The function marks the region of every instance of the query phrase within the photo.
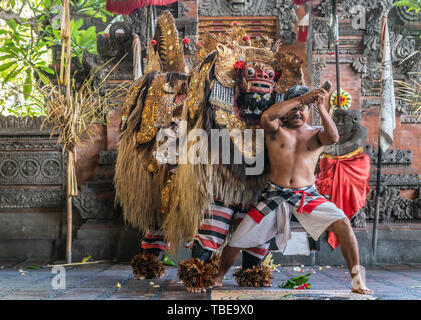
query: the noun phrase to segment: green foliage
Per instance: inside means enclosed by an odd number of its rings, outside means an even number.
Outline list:
[[[394,3],[393,5],[397,7],[408,7],[407,11],[409,12],[409,11],[413,10],[417,13],[419,13],[421,9],[421,0],[402,0]]]
[[[171,266],[176,267],[177,265],[171,258],[169,255],[169,254],[166,250],[165,254],[164,259],[163,257],[162,263],[167,266]]]
[[[31,270],[37,270],[41,268],[37,265],[32,265],[27,268]]]
[[[308,274],[294,277],[282,283],[280,283],[278,287],[283,288],[294,289],[299,287],[305,284],[306,283],[308,283],[308,290],[311,286],[311,285],[308,281],[311,274],[309,272]]]
[[[43,96],[37,90],[36,82],[39,81],[44,84],[48,84],[48,76],[52,76],[56,73],[50,66],[52,58],[52,46],[61,46],[60,32],[61,8],[62,0],[8,0],[0,2],[0,9],[14,12],[16,17],[0,21],[0,114],[8,114],[20,116],[32,116],[45,115]],[[107,22],[107,16],[113,15],[105,10],[105,0],[73,0],[71,4],[71,28],[72,56],[81,59],[85,50],[96,55],[96,26],[83,27],[84,17],[92,17]]]

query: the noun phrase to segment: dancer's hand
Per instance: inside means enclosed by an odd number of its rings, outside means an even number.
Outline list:
[[[318,88],[318,89],[313,90],[302,96],[302,100],[304,104],[308,104],[318,102],[316,103],[323,102],[324,104],[325,99],[328,99],[328,92],[322,88]]]

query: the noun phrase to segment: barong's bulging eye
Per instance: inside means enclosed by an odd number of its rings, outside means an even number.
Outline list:
[[[271,79],[273,79],[275,75],[275,73],[271,71],[268,73],[268,77]]]
[[[246,70],[247,75],[252,76],[255,74],[255,70],[251,67],[247,67]]]

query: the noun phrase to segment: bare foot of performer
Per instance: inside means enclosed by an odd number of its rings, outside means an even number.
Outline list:
[[[277,232],[276,226],[279,212],[293,214],[308,233],[316,240],[327,229],[334,232],[338,237],[342,253],[347,263],[352,280],[352,292],[363,294],[372,294],[373,292],[365,286],[360,272],[358,247],[357,242],[350,223],[344,212],[318,193],[314,185],[315,180],[314,173],[318,159],[325,146],[333,144],[340,139],[335,124],[325,109],[328,103],[328,92],[322,88],[310,91],[307,87],[297,86],[292,88],[287,92],[285,101],[276,103],[263,113],[261,123],[265,131],[265,141],[268,152],[270,164],[269,183],[258,200],[251,208],[247,215],[235,231],[229,244],[223,251],[219,273],[215,279],[215,285],[220,287],[225,274],[236,260],[241,249],[259,245],[276,236]],[[322,125],[322,127],[312,127],[306,123],[310,113],[309,104],[317,102]]]
[[[348,267],[352,280],[352,292],[362,294],[373,294],[373,291],[367,288],[360,274],[359,259],[358,244],[354,233],[352,229],[350,221],[346,218],[339,220],[331,225],[327,230],[334,232],[338,236],[340,245],[341,251],[347,263]]]
[[[205,293],[207,289],[208,288],[202,287],[187,287],[187,291],[189,292],[198,293]]]

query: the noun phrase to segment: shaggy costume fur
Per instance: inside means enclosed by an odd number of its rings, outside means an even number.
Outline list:
[[[152,72],[139,80],[132,86],[125,104],[129,107],[129,114],[126,127],[124,128],[119,142],[114,181],[116,192],[116,202],[122,206],[125,220],[129,222],[132,226],[143,231],[150,229],[158,229],[162,226],[164,218],[163,215],[158,213],[161,205],[161,191],[167,182],[169,177],[170,166],[166,165],[159,165],[157,172],[152,173],[145,168],[153,157],[153,152],[155,148],[155,137],[149,142],[143,144],[139,144],[136,139],[136,135],[140,128],[146,93],[151,85],[155,76],[162,76],[157,72]],[[166,81],[172,87],[177,79],[186,80],[186,75],[178,73],[172,72],[166,74]]]
[[[133,271],[137,278],[142,279],[142,278],[151,279],[159,278],[165,273],[165,268],[162,263],[158,261],[156,255],[149,253],[143,253],[138,254],[133,257],[130,264],[131,264]]]
[[[234,276],[239,286],[244,287],[267,287],[272,285],[272,281],[273,277],[269,268],[260,266],[255,266],[252,268],[245,269],[241,268],[235,271]]]
[[[205,288],[212,287],[214,284],[214,279],[218,273],[220,260],[219,256],[213,255],[207,263],[203,261],[198,258],[191,258],[179,263],[178,270],[178,278],[183,282],[186,287]]]
[[[171,242],[172,251],[176,250],[185,241],[192,241],[203,219],[203,214],[216,197],[227,206],[235,203],[247,206],[254,202],[266,184],[267,178],[265,174],[254,176],[245,174],[246,163],[240,164],[191,164],[188,160],[188,164],[180,164],[173,181],[170,203],[170,211],[165,220],[163,228],[166,230],[167,240]],[[211,83],[215,79],[212,66],[204,85],[197,93],[200,98],[200,107],[193,120],[189,117],[188,102],[187,98],[183,110],[182,119],[187,121],[189,131],[193,129],[204,129],[211,137],[211,129],[221,128],[215,122],[215,111],[208,102],[211,89]],[[216,51],[207,56],[199,68],[211,61],[215,61]],[[210,150],[210,140],[201,139],[201,150]],[[198,145],[197,141],[187,141],[187,151],[194,145]],[[234,145],[230,143],[231,160],[233,159]]]

